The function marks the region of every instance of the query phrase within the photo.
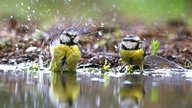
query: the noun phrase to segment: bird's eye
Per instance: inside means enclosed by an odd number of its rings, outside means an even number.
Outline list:
[[[66,36],[70,36],[70,34],[68,33],[65,34]]]

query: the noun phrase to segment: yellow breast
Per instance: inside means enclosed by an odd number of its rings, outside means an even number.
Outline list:
[[[142,66],[141,65],[143,64],[144,58],[144,53],[143,49],[133,50],[129,50],[119,49],[119,53],[121,58],[122,58],[122,60],[129,64],[134,65]]]
[[[72,45],[70,46],[62,44],[57,44],[59,45],[56,45],[50,48],[51,56],[52,56],[51,67],[52,70],[72,71],[76,71],[76,67],[77,63],[80,59],[81,57],[81,53],[78,47],[78,45]]]

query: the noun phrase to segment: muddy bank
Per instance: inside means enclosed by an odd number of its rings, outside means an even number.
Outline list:
[[[162,57],[175,62],[181,66],[187,68],[192,68],[192,43],[191,45],[192,37],[192,31],[190,27],[186,23],[182,21],[169,21],[163,25],[157,26],[146,26],[143,24],[137,23],[139,24],[131,24],[123,25],[123,27],[100,26],[80,27],[77,28],[80,34],[79,37],[79,41],[82,52],[82,58],[78,64],[91,64],[99,67],[103,65],[105,59],[107,59],[111,67],[121,65],[118,61],[119,57],[117,50],[118,45],[122,39],[126,34],[135,33],[145,42],[144,46],[149,55],[152,47],[150,42],[153,40],[159,40],[160,44],[157,54]],[[56,38],[60,30],[65,28],[55,26],[48,30],[39,30],[37,24],[27,23],[22,23],[18,22],[14,19],[9,19],[2,21],[5,27],[0,29],[0,42],[1,40],[0,49],[0,64],[16,64],[24,62],[29,62],[34,61],[32,62],[38,63],[40,58],[44,61],[44,65],[48,67],[51,57],[49,53],[49,48],[50,42],[53,38],[52,37]]]

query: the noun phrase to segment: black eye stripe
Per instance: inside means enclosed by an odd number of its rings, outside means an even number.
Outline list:
[[[124,38],[126,39],[123,39],[123,41],[127,41],[134,42],[140,42],[138,40],[128,39]]]
[[[68,33],[64,34],[67,36],[72,36]]]

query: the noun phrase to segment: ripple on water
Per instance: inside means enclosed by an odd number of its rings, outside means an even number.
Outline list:
[[[192,70],[186,69],[157,69],[155,70],[149,71],[145,71],[144,74],[145,76],[160,77],[192,77]]]
[[[158,69],[154,70],[145,70],[143,74],[144,76],[157,77],[176,77],[174,76],[181,77],[185,77],[189,78],[192,77],[192,69]],[[30,63],[21,63],[23,64],[13,65],[8,65],[0,64],[0,73],[4,73],[4,72],[9,74],[13,74],[14,73],[15,75],[15,72],[22,71],[23,68],[28,69],[30,65]],[[90,69],[86,69],[86,68],[84,69],[77,69],[77,74],[89,76],[91,75],[100,76],[103,74],[101,72],[98,68],[91,71],[87,71]],[[114,72],[114,69],[111,69],[111,71],[105,73],[106,76],[113,77],[121,77],[127,75],[140,75],[140,72],[135,72],[132,74],[116,72]],[[39,74],[39,72],[44,73],[50,73],[52,72],[46,69],[48,68],[44,68],[44,69],[38,71]],[[96,81],[96,80],[101,82],[105,82],[105,79],[94,79],[93,77],[92,81]]]

